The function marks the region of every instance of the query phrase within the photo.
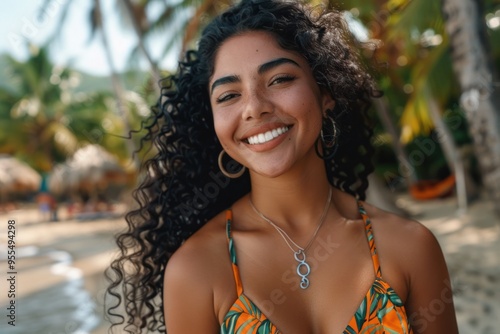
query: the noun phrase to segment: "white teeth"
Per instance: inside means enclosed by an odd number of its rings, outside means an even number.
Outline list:
[[[287,126],[275,129],[256,135],[247,138],[249,144],[255,145],[256,144],[262,144],[271,140],[285,133],[290,129]]]

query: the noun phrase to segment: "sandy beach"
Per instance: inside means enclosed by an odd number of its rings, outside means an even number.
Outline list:
[[[125,222],[121,217],[124,207],[119,208],[112,214],[90,217],[94,219],[65,219],[64,210],[60,213],[62,220],[58,222],[40,222],[39,213],[32,204],[7,213],[0,213],[2,231],[0,235],[0,267],[2,272],[0,302],[2,313],[0,324],[0,333],[38,333],[43,334],[90,333],[97,334],[106,333],[108,325],[103,316],[106,283],[103,272],[116,252],[113,235],[125,228]],[[499,333],[500,321],[500,219],[493,214],[493,204],[483,200],[476,200],[465,214],[457,213],[456,200],[452,198],[427,202],[417,202],[406,196],[399,196],[398,203],[434,232],[445,254],[451,276],[449,285],[452,290],[461,334],[486,334]],[[7,226],[9,220],[15,220],[16,235],[15,284],[15,298],[9,298],[7,293],[11,287],[8,280],[9,265],[6,252],[8,244]],[[444,299],[435,301],[426,309],[422,309],[416,317],[423,321],[433,321],[443,305]],[[9,325],[8,306],[15,300],[15,326]]]
[[[443,250],[448,266],[450,274],[455,306],[460,333],[465,334],[496,334],[500,332],[500,217],[494,215],[493,203],[483,200],[478,200],[471,204],[468,211],[464,213],[457,212],[457,204],[455,198],[425,202],[417,202],[402,196],[398,201],[435,234]],[[439,310],[439,303],[435,303],[435,310]],[[429,317],[433,316],[431,311]]]

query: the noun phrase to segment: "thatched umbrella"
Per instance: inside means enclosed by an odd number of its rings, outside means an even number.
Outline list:
[[[72,194],[87,195],[91,197],[108,194],[112,187],[115,193],[117,187],[123,189],[127,181],[127,174],[116,158],[99,145],[88,145],[76,151],[74,155],[63,164],[60,164],[55,167],[49,181],[49,189],[54,193],[59,195],[66,194]]]
[[[7,155],[0,155],[0,200],[24,196],[38,191],[41,181],[41,176],[33,169],[30,166],[14,157]]]

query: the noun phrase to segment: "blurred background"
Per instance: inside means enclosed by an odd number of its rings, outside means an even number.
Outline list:
[[[195,46],[200,31],[210,19],[236,0],[34,0],[2,3],[0,9],[0,262],[2,277],[0,287],[0,333],[106,333],[108,324],[104,317],[106,283],[103,272],[116,252],[113,236],[126,227],[123,215],[134,203],[130,192],[141,175],[138,166],[153,152],[140,149],[141,123],[148,115],[159,94],[158,81],[176,69],[177,60],[184,51]],[[314,4],[334,7],[342,11],[361,57],[376,79],[385,96],[376,100],[371,112],[375,123],[375,172],[371,177],[368,201],[395,212],[420,220],[435,233],[443,249],[448,263],[461,333],[499,333],[500,302],[500,100],[498,76],[500,65],[500,0],[355,0],[333,1],[310,0]],[[14,220],[16,228],[16,327],[9,325],[6,309],[12,298],[7,298],[8,246],[8,220]],[[438,301],[419,315],[431,322],[440,313]]]

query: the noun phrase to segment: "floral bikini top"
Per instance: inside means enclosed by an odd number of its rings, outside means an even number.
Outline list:
[[[372,231],[371,223],[362,204],[358,202],[359,211],[365,224],[365,230],[369,245],[376,277],[374,282],[367,292],[365,297],[346,327],[343,334],[363,333],[377,334],[382,333],[404,333],[413,334],[403,303],[398,295],[382,277],[380,265]],[[270,321],[244,293],[237,263],[237,259],[231,232],[232,210],[226,210],[226,228],[233,273],[236,285],[238,298],[228,311],[221,325],[220,334],[234,334],[238,333],[247,334],[269,334],[282,333]]]

